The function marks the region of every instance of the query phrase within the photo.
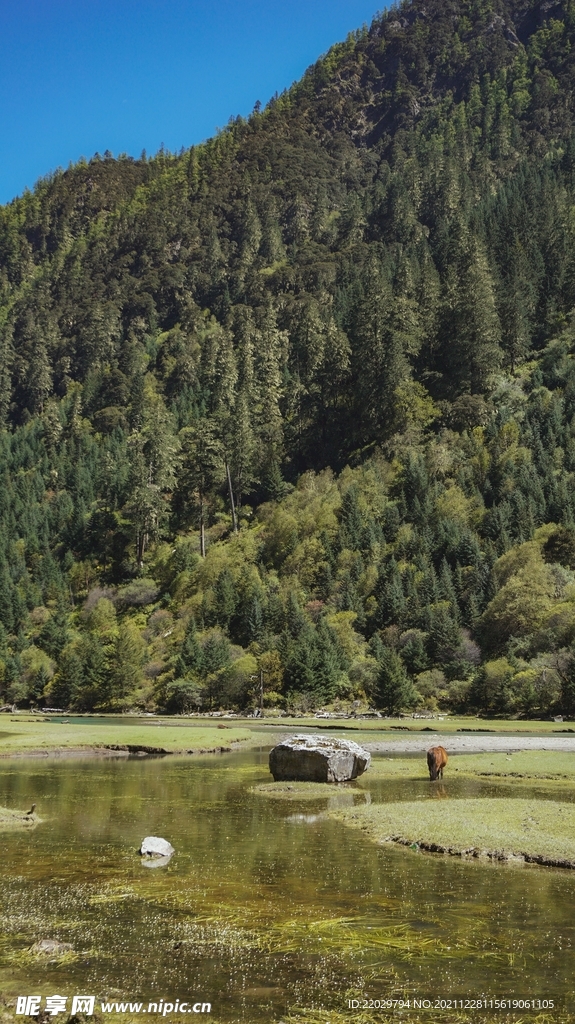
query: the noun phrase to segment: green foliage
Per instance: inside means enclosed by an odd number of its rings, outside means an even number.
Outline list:
[[[416,692],[408,677],[401,659],[397,653],[389,648],[382,647],[378,654],[378,671],[375,695],[376,705],[390,714],[397,714],[402,711],[413,707],[416,702]]]
[[[93,710],[253,707],[261,666],[267,703],[294,709],[372,701],[394,714],[421,698],[431,706],[510,714],[574,713],[569,681],[575,632],[575,367],[573,53],[575,22],[566,3],[538,13],[513,0],[494,5],[414,0],[377,17],[371,26],[335,46],[286,93],[188,153],[149,160],[91,160],[49,177],[0,212],[0,698],[20,703]]]

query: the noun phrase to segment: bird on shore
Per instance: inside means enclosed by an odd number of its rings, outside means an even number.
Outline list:
[[[25,817],[27,817],[31,816],[34,812],[36,807],[36,803],[33,803],[29,811],[27,813],[26,811]]]

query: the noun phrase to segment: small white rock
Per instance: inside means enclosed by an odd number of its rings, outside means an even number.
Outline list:
[[[139,852],[142,856],[155,857],[171,857],[175,851],[171,844],[163,838],[154,836],[148,836],[143,839]]]

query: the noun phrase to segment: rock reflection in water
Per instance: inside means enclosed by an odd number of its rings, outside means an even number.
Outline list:
[[[287,815],[286,821],[294,823],[312,824],[318,821],[324,815],[320,814],[309,814],[298,813],[294,814]]]

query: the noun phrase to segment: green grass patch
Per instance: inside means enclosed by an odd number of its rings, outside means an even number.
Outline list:
[[[104,752],[109,749],[173,753],[195,753],[235,749],[241,744],[246,746],[253,737],[249,729],[244,726],[188,725],[143,724],[125,725],[102,723],[81,725],[39,720],[17,720],[2,721],[3,730],[0,736],[0,757],[26,753],[74,750],[90,750]]]
[[[558,866],[575,866],[575,805],[549,800],[502,798],[447,799],[387,803],[329,812],[332,816],[353,827],[361,829],[377,842],[393,842],[444,853],[494,856],[498,859],[514,856]]]
[[[429,777],[425,753],[421,753],[416,757],[372,757],[371,764],[365,775],[360,777],[360,782],[374,778],[403,779],[413,781],[421,780]],[[452,762],[449,761],[448,769]]]
[[[451,758],[445,771],[446,776],[449,771],[459,774],[470,774],[498,779],[561,780],[575,781],[575,753],[568,751],[555,751],[536,750],[532,751],[505,752],[474,754],[457,754]]]
[[[515,781],[571,783],[575,781],[575,752],[535,750],[511,752],[486,752],[478,754],[452,754],[444,771],[444,781],[448,781],[450,777],[477,777],[511,783]],[[429,778],[425,753],[415,757],[373,757],[366,778],[378,778],[401,779],[415,781]]]

